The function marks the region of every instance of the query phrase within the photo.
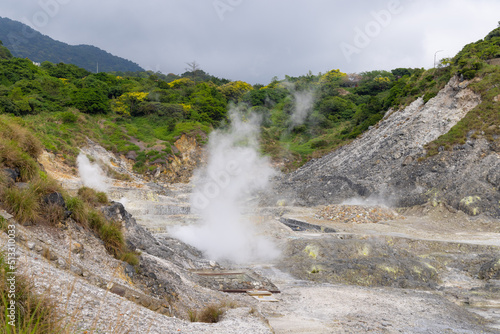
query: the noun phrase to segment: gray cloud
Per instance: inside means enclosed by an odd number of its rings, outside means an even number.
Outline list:
[[[95,0],[4,0],[0,5],[1,15],[27,23],[46,35],[70,44],[93,44],[107,51],[138,63],[145,68],[166,73],[183,73],[188,61],[196,60],[204,70],[216,76],[253,83],[268,83],[274,75],[282,79],[286,75],[295,76],[305,74],[310,70],[316,73],[338,68],[345,72],[358,72],[376,69],[390,69],[398,67],[432,67],[434,52],[441,49],[440,57],[453,56],[466,44],[482,38],[497,25],[500,3],[496,0],[377,0],[339,1],[317,0],[313,1],[287,0],[266,1],[262,0],[150,0],[143,2],[124,0],[99,1]]]

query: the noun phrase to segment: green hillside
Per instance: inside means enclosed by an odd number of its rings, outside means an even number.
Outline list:
[[[99,65],[99,71],[105,72],[116,71],[145,71],[139,65],[123,58],[115,56],[94,46],[88,45],[69,45],[65,43],[57,41],[34,30],[22,23],[5,18],[0,17],[0,39],[16,58],[27,58],[33,61],[38,62],[48,61],[54,63],[60,63],[73,64],[92,72],[96,72],[97,62]]]
[[[0,60],[0,113],[6,122],[13,122],[31,129],[41,141],[46,149],[64,155],[69,165],[74,165],[79,146],[84,145],[86,136],[114,152],[124,154],[134,151],[137,157],[135,166],[136,172],[148,172],[175,154],[174,142],[181,133],[192,134],[202,141],[212,129],[226,125],[230,106],[235,104],[242,114],[257,113],[262,117],[261,147],[263,152],[282,165],[284,171],[293,170],[312,158],[321,156],[349,142],[377,123],[390,108],[398,109],[421,97],[426,102],[437,94],[454,75],[473,80],[470,87],[482,95],[483,102],[473,110],[447,134],[427,146],[429,153],[434,154],[440,147],[449,148],[464,142],[467,134],[482,135],[492,141],[498,140],[500,119],[498,104],[500,69],[495,60],[500,56],[500,27],[491,32],[485,39],[468,45],[452,59],[444,59],[437,68],[428,70],[405,68],[383,71],[376,70],[357,74],[347,74],[336,69],[323,73],[276,79],[265,86],[218,78],[199,69],[179,75],[124,71],[94,74],[76,65],[46,62],[36,67],[29,59],[9,58],[6,49],[0,49],[6,56]]]

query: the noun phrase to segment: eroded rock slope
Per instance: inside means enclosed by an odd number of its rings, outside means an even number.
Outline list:
[[[390,110],[381,122],[351,143],[324,157],[311,161],[296,171],[283,177],[278,183],[277,190],[280,196],[298,204],[311,205],[337,203],[353,197],[375,197],[396,206],[411,206],[429,202],[443,202],[474,215],[484,213],[494,216],[500,216],[499,204],[500,196],[500,150],[496,145],[483,139],[469,140],[463,145],[457,146],[451,151],[442,151],[438,155],[423,159],[426,155],[424,145],[446,133],[472,109],[482,102],[480,96],[468,88],[468,82],[454,77],[438,95],[426,103],[420,98],[404,109],[396,111]]]

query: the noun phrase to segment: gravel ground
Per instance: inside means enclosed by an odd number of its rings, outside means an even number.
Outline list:
[[[261,310],[268,319],[275,332],[284,334],[329,333],[420,333],[424,334],[459,333],[498,333],[479,324],[480,319],[465,309],[446,300],[438,294],[431,292],[403,289],[379,288],[369,288],[346,285],[313,284],[309,282],[296,280],[287,274],[273,268],[263,267],[261,272],[273,280],[283,292],[276,296],[281,302],[275,303],[261,304]]]
[[[376,206],[372,207],[357,205],[328,205],[316,212],[315,217],[321,219],[336,221],[344,223],[377,223],[383,221],[392,220],[398,217],[398,214],[392,210],[388,208]],[[405,217],[399,217],[400,219]]]
[[[249,333],[272,333],[266,322],[249,307],[245,307],[227,310],[221,322],[215,324],[193,323],[175,318],[164,316],[125,299],[95,285],[68,269],[63,269],[56,267],[57,260],[49,261],[35,250],[30,250],[26,245],[32,242],[40,242],[39,235],[31,233],[34,228],[24,228],[19,226],[18,231],[24,240],[18,240],[17,245],[19,271],[32,279],[35,285],[35,291],[42,294],[48,294],[57,300],[61,314],[64,314],[68,323],[72,324],[69,329],[69,333],[85,333],[90,330],[96,333],[224,333],[232,334]],[[106,255],[92,265],[85,261],[86,270],[116,282],[127,284],[127,280],[116,275],[116,260]],[[7,237],[5,233],[0,233],[0,240],[2,245],[6,245]],[[46,240],[55,251],[56,242]]]

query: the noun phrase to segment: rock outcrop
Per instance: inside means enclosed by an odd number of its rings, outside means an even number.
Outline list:
[[[469,139],[465,144],[457,146],[451,151],[442,150],[437,156],[427,157],[424,145],[446,133],[472,109],[481,102],[480,96],[467,87],[469,82],[454,77],[438,95],[426,103],[420,98],[404,109],[395,111],[390,110],[381,122],[353,142],[324,157],[311,161],[296,171],[283,177],[277,184],[277,191],[282,198],[287,198],[290,202],[305,205],[312,205],[338,203],[351,198],[375,198],[396,206],[411,206],[430,202],[435,204],[443,202],[472,215],[483,213],[496,217],[500,216],[499,202],[500,198],[500,158],[498,146],[484,139]]]
[[[196,169],[203,160],[203,150],[202,148],[194,136],[189,136],[182,134],[180,138],[175,142],[173,148],[176,154],[170,156],[165,167],[160,170],[161,174],[158,175],[162,181],[173,183],[180,182],[185,183],[189,182],[194,170]]]

